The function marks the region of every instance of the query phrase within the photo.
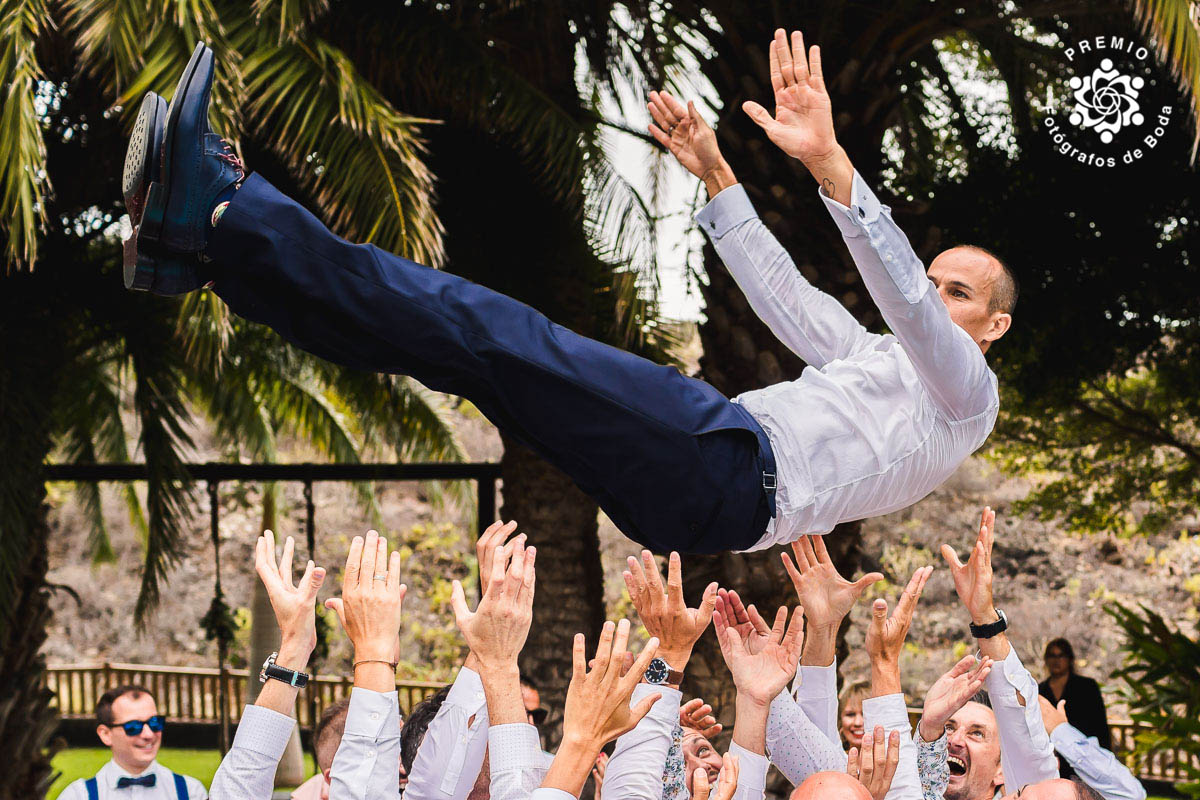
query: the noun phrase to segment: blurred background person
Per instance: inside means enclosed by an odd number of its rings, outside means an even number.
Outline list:
[[[1039,684],[1039,694],[1056,706],[1062,700],[1066,700],[1066,713],[1068,722],[1086,736],[1095,737],[1103,749],[1112,750],[1112,745],[1105,704],[1099,685],[1095,680],[1078,674],[1075,667],[1075,653],[1069,641],[1064,638],[1057,638],[1050,641],[1045,648],[1044,661],[1048,677]],[[1060,771],[1063,777],[1068,777],[1075,773],[1060,756]]]

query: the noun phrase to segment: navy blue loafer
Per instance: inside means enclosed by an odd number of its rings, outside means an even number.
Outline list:
[[[126,199],[127,207],[138,207],[140,215],[133,248],[126,246],[126,286],[165,295],[183,294],[206,285],[204,250],[210,216],[217,197],[245,177],[243,167],[226,142],[208,127],[208,112],[213,74],[213,53],[205,44],[198,43],[179,81],[166,113],[161,142],[161,156],[155,176],[153,163],[130,169],[129,157],[136,154],[137,127],[127,157],[125,186],[142,188]]]

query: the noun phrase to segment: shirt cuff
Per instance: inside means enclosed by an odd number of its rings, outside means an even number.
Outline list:
[[[994,705],[1011,708],[1028,708],[1030,703],[1037,708],[1038,687],[1036,682],[1020,660],[1015,648],[1010,643],[1010,652],[1002,662],[995,662],[987,680],[988,694]],[[1027,704],[1023,707],[1017,699],[1017,692]]]
[[[721,238],[734,228],[744,222],[756,218],[757,214],[742,184],[739,183],[724,189],[711,199],[708,204],[696,214],[695,219],[705,233],[715,240]]]
[[[824,667],[816,666],[800,666],[797,673],[800,678],[800,682],[796,694],[797,698],[802,698],[826,700],[831,697],[836,697],[837,691],[836,685],[837,679],[837,663],[835,658],[833,664]]]
[[[739,760],[739,772],[738,783],[739,787],[752,790],[756,793],[765,792],[765,784],[769,763],[765,755],[754,753],[749,751],[732,741],[728,749],[729,754],[737,756]]]
[[[481,678],[478,673],[464,666],[460,670],[443,704],[445,706],[459,707],[467,710],[469,714],[475,714],[481,709],[486,707],[486,701]]]
[[[1055,727],[1050,734],[1050,739],[1056,750],[1076,748],[1086,744],[1088,738],[1080,731],[1068,723],[1063,723]]]
[[[292,717],[258,705],[250,705],[245,707],[237,728],[232,748],[252,751],[277,761],[281,758],[297,721]]]
[[[396,691],[382,693],[360,687],[352,689],[344,732],[345,734],[365,737],[372,739],[379,739],[385,728],[389,723],[394,726],[398,736],[399,724],[398,696]]]
[[[817,190],[819,195],[845,238],[853,238],[863,235],[864,228],[874,223],[881,213],[882,204],[855,169],[851,187],[851,205],[848,207],[830,197],[823,188]]]
[[[535,770],[543,768],[543,760],[540,742],[536,727],[526,723],[492,725],[488,731],[489,755],[490,768],[493,775],[508,771]]]
[[[875,726],[882,726],[888,732],[895,730],[906,731],[912,731],[903,694],[896,693],[882,696],[868,698],[863,701],[864,729],[866,733],[873,730]]]
[[[667,686],[661,686],[643,683],[639,683],[633,691],[630,702],[631,706],[635,705],[643,699],[657,693],[661,693],[662,697],[653,705],[647,716],[663,722],[673,723],[678,721],[682,695],[681,691]]]

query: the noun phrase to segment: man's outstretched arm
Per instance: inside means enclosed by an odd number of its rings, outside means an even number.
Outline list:
[[[770,46],[771,75],[777,107],[774,116],[756,102],[745,102],[743,108],[781,150],[802,161],[821,187],[820,193],[844,238],[870,294],[918,372],[924,386],[946,412],[960,419],[983,413],[995,402],[991,379],[980,346],[952,320],[909,241],[858,173],[835,137],[830,99],[823,80],[820,50],[815,46],[806,54],[801,33],[793,32],[790,44],[781,29]]]
[[[703,181],[711,201],[695,217],[756,313],[780,341],[810,365],[820,368],[830,361],[843,358],[870,346],[879,336],[869,333],[837,300],[814,287],[799,272],[789,254],[759,219],[746,193],[720,152],[714,132],[690,104],[686,107],[666,92],[654,92],[648,105],[657,124],[649,126],[656,139],[673,154],[683,166]]]

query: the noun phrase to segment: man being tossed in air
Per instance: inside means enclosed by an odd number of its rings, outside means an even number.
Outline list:
[[[169,105],[152,93],[145,98],[127,155],[123,188],[134,231],[124,250],[127,287],[176,295],[210,285],[235,313],[272,327],[285,339],[328,360],[358,369],[410,375],[431,388],[468,398],[499,428],[531,448],[590,493],[624,534],[659,552],[710,553],[764,548],[849,521],[904,508],[925,496],[987,439],[998,411],[997,384],[983,354],[1008,328],[1017,287],[999,260],[978,248],[954,248],[935,259],[927,276],[907,240],[837,144],[817,47],[807,57],[798,32],[789,46],[781,30],[770,48],[777,113],[749,103],[747,109],[775,143],[807,165],[893,335],[868,334],[839,304],[807,284],[757,218],[701,119],[664,95],[654,95],[659,139],[708,185],[714,199],[698,218],[757,312],[810,366],[800,378],[729,399],[707,383],[571,332],[509,297],[373,247],[347,243],[258,174],[247,175],[229,146],[207,126],[213,52],[198,44]],[[497,252],[497,263],[523,255]]]

